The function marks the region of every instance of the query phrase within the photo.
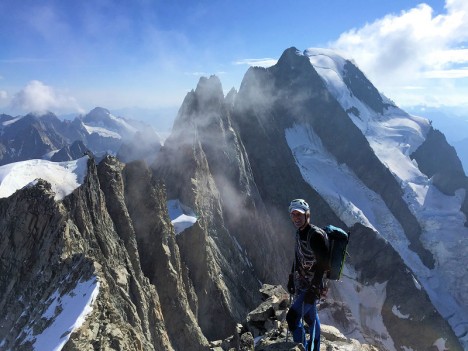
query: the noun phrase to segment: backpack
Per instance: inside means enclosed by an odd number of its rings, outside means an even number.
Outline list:
[[[343,229],[330,225],[323,228],[327,234],[329,241],[329,263],[330,269],[327,273],[327,278],[331,280],[340,280],[342,272],[347,252],[346,250],[349,241],[349,237],[350,233],[346,233]]]

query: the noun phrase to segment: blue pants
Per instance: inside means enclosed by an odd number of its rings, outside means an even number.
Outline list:
[[[294,342],[302,343],[306,350],[316,351],[320,351],[320,323],[315,300],[312,304],[304,303],[305,291],[301,291],[296,296],[294,301],[288,312],[287,317],[288,326],[292,334]],[[310,341],[305,340],[306,335],[302,319],[309,325]],[[313,348],[311,347],[313,339]]]

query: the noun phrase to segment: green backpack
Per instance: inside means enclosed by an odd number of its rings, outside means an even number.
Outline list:
[[[327,278],[331,280],[339,280],[341,277],[344,264],[347,252],[347,247],[349,240],[350,232],[346,233],[343,229],[330,225],[323,228],[327,234],[329,241],[329,263],[330,269],[327,273]]]

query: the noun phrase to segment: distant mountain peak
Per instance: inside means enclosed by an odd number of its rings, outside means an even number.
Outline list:
[[[195,92],[199,97],[206,97],[211,99],[214,98],[222,100],[224,97],[222,86],[220,79],[215,75],[211,75],[209,78],[203,77],[200,78],[197,86]]]
[[[296,47],[292,47],[285,50],[278,61],[276,65],[279,68],[290,68],[295,70],[302,68],[307,68],[311,66],[306,56],[300,51]]]
[[[365,105],[376,113],[382,114],[390,107],[396,107],[392,101],[380,93],[359,68],[352,62],[344,58],[334,51],[329,49],[310,48],[305,50],[305,54],[308,58],[327,86],[330,91],[340,103],[346,111],[353,111],[356,116],[360,115],[358,105]]]
[[[95,107],[87,114],[92,115],[109,115],[110,113],[111,112],[107,109],[102,107]]]

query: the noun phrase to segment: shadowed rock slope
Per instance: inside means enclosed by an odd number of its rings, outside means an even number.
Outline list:
[[[465,174],[461,162],[458,157],[454,148],[448,144],[444,135],[438,130],[431,128],[424,142],[410,157],[416,160],[421,171],[429,177],[437,188],[443,193],[452,196],[457,189],[464,189],[468,194],[468,178]],[[461,209],[468,219],[468,202],[468,196],[465,196]],[[468,226],[468,221],[464,225]]]
[[[257,278],[266,279],[280,276],[278,264],[269,265],[270,260],[276,260],[281,254],[280,247],[275,247],[274,238],[267,235],[272,232],[268,222],[255,220],[263,215],[267,218],[258,196],[256,186],[251,176],[250,166],[243,147],[231,125],[229,114],[218,78],[214,77],[201,80],[196,89],[188,94],[180,110],[171,135],[166,141],[153,167],[156,177],[166,183],[168,199],[177,199],[194,210],[198,217],[197,223],[177,236],[182,258],[190,268],[190,274],[199,303],[199,322],[206,336],[211,339],[223,337],[231,333],[237,321],[242,320],[258,299],[253,292],[257,290],[259,285]],[[260,250],[277,255],[258,256]]]
[[[170,240],[162,240],[164,235],[168,236],[171,227],[162,232],[152,229],[167,225],[167,212],[158,215],[158,208],[154,208],[152,228],[145,228],[146,237],[138,240],[149,240],[155,249],[148,258],[145,251],[140,257],[135,228],[125,202],[124,179],[122,175],[123,165],[111,158],[106,158],[97,169],[92,159],[88,164],[88,172],[85,183],[61,202],[56,201],[48,183],[40,181],[34,186],[18,191],[8,199],[0,199],[1,232],[0,251],[1,272],[0,289],[0,332],[3,348],[15,350],[30,350],[32,345],[60,321],[61,313],[68,313],[70,308],[60,303],[83,282],[94,282],[98,289],[91,311],[81,328],[72,333],[63,350],[170,350],[175,349],[202,350],[207,344],[188,305],[184,287],[178,280],[183,274],[182,266],[171,266],[170,254],[177,255],[177,251],[165,252],[164,245]],[[150,194],[148,202],[165,203],[164,191],[155,184],[140,183]],[[146,262],[144,270],[155,269],[165,284],[158,284],[152,276],[146,277],[141,268],[140,259]],[[177,313],[181,325],[169,322]],[[49,309],[54,303],[58,306],[51,313]],[[132,165],[134,170],[142,165]],[[70,331],[58,336],[65,337]]]

